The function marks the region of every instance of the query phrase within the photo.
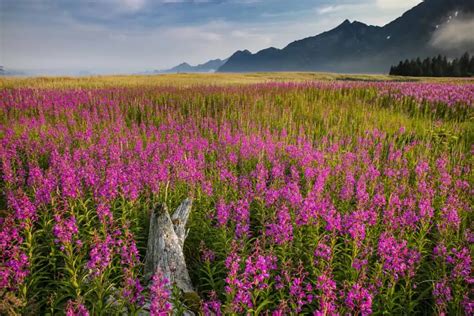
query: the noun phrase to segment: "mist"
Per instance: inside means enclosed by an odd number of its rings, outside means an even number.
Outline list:
[[[459,54],[467,51],[470,53],[474,53],[474,16],[451,20],[438,27],[440,28],[435,31],[431,40],[431,45],[436,48],[445,52]]]

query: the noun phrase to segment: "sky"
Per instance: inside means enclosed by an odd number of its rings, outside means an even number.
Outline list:
[[[253,52],[269,47],[283,48],[292,41],[321,33],[338,25],[346,19],[382,26],[396,18],[410,8],[421,2],[421,0],[208,0],[0,0],[0,64],[6,68],[41,73],[75,73],[81,71],[93,73],[127,73],[169,68],[183,62],[198,64],[214,58],[227,58],[238,49],[247,49]]]

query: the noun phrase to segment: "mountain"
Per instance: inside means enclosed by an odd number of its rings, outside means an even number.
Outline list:
[[[22,76],[26,74],[22,71],[15,70],[6,68],[4,66],[0,66],[0,76]]]
[[[215,60],[210,60],[205,63],[194,66],[192,66],[189,64],[185,62],[167,70],[155,71],[155,73],[197,73],[214,72],[220,67],[228,60],[226,59],[223,60],[219,59],[213,59]]]
[[[282,49],[271,47],[253,54],[247,50],[237,51],[217,71],[222,72],[288,71],[316,71],[372,73],[386,73],[391,65],[397,63],[402,59],[430,56],[441,53],[451,56],[458,56],[460,51],[467,51],[474,52],[474,42],[472,32],[468,31],[464,36],[469,38],[464,41],[449,41],[449,45],[442,44],[444,39],[451,37],[449,32],[456,32],[456,26],[466,22],[471,24],[474,11],[474,0],[426,0],[406,12],[400,17],[382,27],[368,25],[361,22],[346,20],[334,29],[315,36],[295,41],[291,43]]]

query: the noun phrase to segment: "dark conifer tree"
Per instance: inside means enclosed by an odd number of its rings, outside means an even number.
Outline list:
[[[457,58],[452,61],[452,76],[455,77],[461,77],[462,75],[460,63],[458,59]]]
[[[470,76],[474,76],[474,55],[473,55],[470,60],[469,69],[469,74]]]
[[[455,77],[468,76],[474,76],[474,56],[470,57],[468,51],[459,58],[455,58],[453,61],[448,61],[447,57],[439,55],[432,58],[425,58],[423,61],[419,58],[408,60],[400,61],[397,66],[392,66],[390,69],[390,75],[413,76],[451,76]]]
[[[433,76],[437,77],[442,76],[443,73],[442,60],[441,56],[437,56],[439,57],[433,58]]]
[[[429,77],[433,76],[432,70],[431,67],[431,59],[429,58],[427,58],[423,60],[422,66],[422,70],[423,76],[425,76]]]
[[[460,58],[459,63],[460,68],[461,76],[468,76],[469,74],[469,69],[470,57],[468,52],[467,52]]]

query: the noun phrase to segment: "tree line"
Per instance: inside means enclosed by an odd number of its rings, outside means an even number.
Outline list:
[[[419,58],[402,61],[396,66],[391,66],[389,74],[391,75],[408,76],[442,77],[465,77],[474,76],[474,56],[470,57],[469,53],[465,52],[460,58],[456,58],[450,61],[444,56],[438,55],[437,57],[427,58],[423,60]]]

